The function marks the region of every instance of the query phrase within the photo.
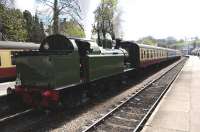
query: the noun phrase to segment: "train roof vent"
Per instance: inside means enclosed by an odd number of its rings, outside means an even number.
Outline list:
[[[72,43],[67,37],[62,35],[56,34],[57,35],[53,35],[49,36],[42,41],[41,45],[39,50],[42,51],[55,51],[64,50],[73,51],[74,49],[74,47]]]

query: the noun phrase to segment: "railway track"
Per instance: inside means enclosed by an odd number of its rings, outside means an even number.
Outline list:
[[[0,94],[1,92],[0,99],[0,120],[3,120],[4,118],[12,116],[18,113],[23,112],[29,109],[30,108],[26,107],[20,103],[18,103],[16,99],[12,99],[12,101],[9,101],[10,97],[8,97],[6,93],[6,89],[9,87],[14,87],[15,83],[16,82],[3,82],[5,83],[0,83]]]
[[[172,83],[175,79],[178,74],[181,70],[186,60],[187,59],[185,59],[171,69],[165,73],[160,77],[159,78],[154,80],[128,97],[119,104],[114,108],[104,115],[99,119],[94,122],[89,126],[83,127],[87,129],[82,129],[82,132],[100,131],[102,132],[106,131],[117,132],[122,132],[127,131],[136,132],[141,130],[155,108]]]
[[[9,117],[11,117],[18,114],[18,113],[22,113],[28,110],[29,109],[30,109],[29,107],[25,106],[16,98],[10,97],[12,96],[7,96],[6,92],[5,94],[7,88],[10,87],[14,87],[15,83],[16,82],[6,82],[4,83],[0,83],[1,94],[0,99],[0,122],[5,119]]]
[[[57,116],[61,115],[57,113],[64,113],[65,109],[63,110],[61,109],[48,115],[43,112],[45,111],[38,111],[30,109],[27,109],[27,110],[16,113],[14,113],[11,115],[3,117],[0,116],[0,125],[1,131],[8,131],[8,132],[12,130],[13,131],[35,131],[39,129],[40,130],[40,126],[42,127],[50,125],[48,124],[53,121],[54,122],[60,119],[57,119]],[[118,108],[114,109],[116,110],[113,110],[104,116],[106,118],[100,118],[102,119],[106,119],[111,115],[114,113],[116,114],[116,112],[114,112],[118,110]],[[88,129],[83,131],[89,131],[96,130],[92,128],[95,128],[97,124],[101,125],[97,122],[96,121],[96,125],[92,127],[88,127]],[[141,112],[141,109],[139,109],[137,110],[139,114],[137,116],[142,117],[144,116],[143,112],[141,115],[139,112]],[[147,86],[145,87],[149,86],[157,80],[152,80],[154,81],[149,82]],[[137,93],[142,92],[144,88],[139,89],[135,95],[137,95]],[[124,104],[122,106],[126,104],[126,102],[130,102],[125,100],[120,104]],[[137,100],[142,100],[139,97],[135,99]],[[143,111],[147,112],[146,107]],[[120,115],[119,114],[117,118],[119,118],[122,116]],[[127,99],[131,98],[133,95],[127,98]],[[135,122],[138,122],[139,124],[139,119]],[[137,105],[137,101],[132,103],[136,103]],[[147,103],[148,105],[148,101],[143,103]],[[121,107],[119,104],[117,107]],[[105,130],[107,131],[111,130],[109,129]],[[149,99],[151,97],[150,95]],[[102,122],[99,120],[98,120],[98,121]],[[135,121],[134,119],[133,121]],[[114,129],[113,131],[115,131]],[[142,109],[142,106],[141,107]],[[39,125],[39,128],[38,127]]]
[[[37,123],[41,121],[47,116],[44,112],[45,111],[40,111],[32,109],[27,109],[29,110],[26,110],[22,112],[17,113],[13,115],[11,115],[7,117],[0,119],[0,127],[2,132],[10,132],[11,130],[16,132],[20,132],[25,131],[31,129],[31,127],[36,125]]]
[[[7,100],[7,96],[5,95],[6,96],[1,96],[0,99],[0,122],[6,118],[11,117],[18,114],[18,113],[22,113],[30,109],[30,107],[25,106],[16,102],[16,104],[14,101],[14,99],[12,103],[14,104],[15,103],[15,107],[12,107],[11,104],[9,104]]]
[[[25,117],[23,116],[29,115],[27,114],[32,115],[34,110],[29,107],[25,106],[17,101],[18,100],[12,99],[12,102],[9,101],[9,97],[6,95],[2,94],[0,97],[0,125],[1,131],[4,131],[4,127],[11,122],[14,122],[15,120],[19,120],[23,118]],[[0,87],[2,92],[5,92],[5,88],[12,86],[14,86],[15,83],[13,82],[3,82],[5,83],[0,83]],[[10,103],[12,104],[9,104]]]

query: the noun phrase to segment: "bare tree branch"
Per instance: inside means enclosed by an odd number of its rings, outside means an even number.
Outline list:
[[[50,8],[51,8],[51,9],[53,13],[53,23],[54,33],[57,33],[59,22],[59,16],[61,15],[72,19],[76,18],[76,21],[78,21],[78,19],[82,19],[80,14],[81,10],[79,4],[79,0],[54,0],[54,2],[53,2],[50,0],[36,0],[41,3],[42,3]]]
[[[0,4],[5,6],[8,7],[14,7],[15,4],[15,0],[0,0]]]

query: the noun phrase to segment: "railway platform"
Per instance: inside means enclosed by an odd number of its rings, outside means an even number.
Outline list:
[[[6,82],[4,83],[0,83],[0,96],[6,95],[7,93],[7,88],[9,87],[14,88],[15,82]]]
[[[145,125],[142,131],[143,132],[199,132],[200,130],[200,58],[195,56],[190,56],[188,60],[179,75],[159,104]]]

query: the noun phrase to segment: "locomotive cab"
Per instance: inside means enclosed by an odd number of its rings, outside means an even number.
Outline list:
[[[81,81],[86,83],[89,82],[94,81],[111,76],[124,72],[124,59],[126,55],[127,57],[127,53],[125,50],[121,49],[103,49],[103,48],[98,46],[96,42],[91,41],[77,40],[79,39],[75,40],[76,44],[77,44],[80,57],[80,71]]]

